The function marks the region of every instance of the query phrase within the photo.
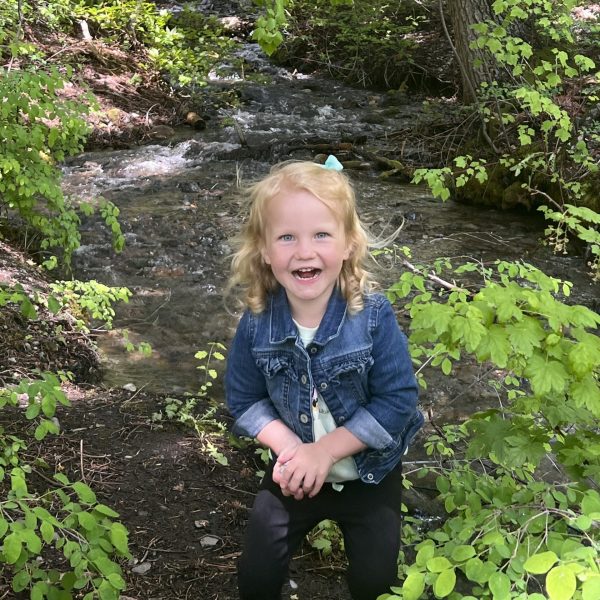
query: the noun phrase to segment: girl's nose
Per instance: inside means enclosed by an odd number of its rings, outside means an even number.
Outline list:
[[[313,248],[312,240],[308,239],[301,239],[298,244],[296,248],[296,258],[304,260],[312,258],[315,256],[314,246]]]

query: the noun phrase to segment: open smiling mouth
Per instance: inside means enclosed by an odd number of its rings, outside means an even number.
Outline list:
[[[293,276],[299,279],[306,280],[313,279],[319,276],[321,272],[321,269],[313,268],[301,268],[303,269],[293,270]]]

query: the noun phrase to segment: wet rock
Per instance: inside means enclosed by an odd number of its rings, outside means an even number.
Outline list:
[[[148,137],[154,140],[167,140],[173,138],[175,134],[175,130],[169,126],[163,125],[158,125],[151,128],[148,133]]]
[[[197,193],[201,191],[201,187],[197,182],[191,181],[185,181],[178,184],[178,188],[185,193]]]
[[[378,113],[370,113],[372,114],[368,114],[363,117],[363,122],[370,124],[382,124],[385,122],[385,118],[382,114]]]
[[[187,113],[185,121],[189,125],[198,130],[202,130],[206,128],[206,123],[205,119],[195,112],[191,111]]]

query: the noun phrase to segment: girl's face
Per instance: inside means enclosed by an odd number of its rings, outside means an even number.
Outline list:
[[[265,262],[270,265],[275,278],[286,290],[293,317],[301,324],[309,327],[318,325],[324,313],[330,296],[339,276],[343,263],[350,255],[350,249],[342,223],[332,210],[307,190],[284,189],[267,203],[262,255]]]

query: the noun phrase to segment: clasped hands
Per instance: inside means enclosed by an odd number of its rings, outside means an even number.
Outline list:
[[[293,496],[296,500],[300,500],[307,496],[311,498],[318,494],[331,468],[335,462],[334,458],[317,442],[296,444],[283,450],[279,455],[273,470],[273,481],[279,485],[284,496]]]

